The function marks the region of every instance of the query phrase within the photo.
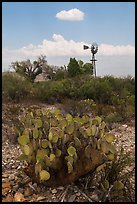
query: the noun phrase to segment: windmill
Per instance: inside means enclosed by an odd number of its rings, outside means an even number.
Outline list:
[[[96,54],[98,50],[98,46],[97,43],[94,42],[91,47],[87,46],[88,45],[83,45],[83,49],[85,50],[86,49],[91,49],[92,57],[92,59],[90,61],[92,62],[93,68],[93,73],[96,78],[96,66],[95,61],[97,61],[95,58],[95,54]]]

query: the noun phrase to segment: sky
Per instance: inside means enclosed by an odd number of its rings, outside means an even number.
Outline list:
[[[74,57],[78,60],[82,60],[86,63],[91,61],[91,49],[84,50],[82,45],[86,45],[91,48],[92,43],[96,42],[98,45],[98,51],[95,56],[97,60],[96,65],[97,75],[99,76],[110,75],[123,77],[128,75],[133,76],[135,75],[135,2],[2,2],[2,71],[8,70],[12,62],[30,59],[32,61],[37,59],[41,55],[45,55],[49,65],[61,66],[68,65],[70,57]]]

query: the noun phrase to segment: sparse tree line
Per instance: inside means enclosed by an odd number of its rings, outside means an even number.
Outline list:
[[[62,67],[64,66],[59,67],[53,66],[48,65],[46,58],[46,56],[41,55],[38,59],[32,62],[29,59],[25,61],[19,61],[21,62],[15,61],[17,62],[12,62],[10,66],[15,72],[24,77],[28,80],[33,83],[38,75],[42,74],[44,79],[53,79],[57,80],[66,78],[67,77],[74,77],[78,75],[84,74],[88,74],[93,75],[93,68],[91,63],[85,63],[81,60],[78,61],[74,58],[70,58],[70,60],[67,67],[66,66]]]

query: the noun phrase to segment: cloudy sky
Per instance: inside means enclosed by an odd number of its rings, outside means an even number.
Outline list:
[[[59,66],[68,65],[70,57],[74,57],[78,60],[82,60],[85,62],[90,62],[91,56],[90,49],[83,50],[83,44],[91,46],[94,41],[98,44],[98,51],[96,55],[97,63],[96,61],[97,75],[100,76],[109,75],[120,76],[135,75],[135,2],[3,2],[2,5],[2,71],[8,70],[11,62],[25,60],[29,59],[34,60],[41,55],[46,55],[48,64]]]

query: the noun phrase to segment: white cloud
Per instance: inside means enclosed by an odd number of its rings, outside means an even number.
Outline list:
[[[50,64],[57,65],[61,65],[68,64],[69,58],[72,57],[76,57],[77,59],[81,59],[87,61],[91,60],[91,53],[89,49],[85,50],[83,50],[83,46],[84,44],[90,46],[87,42],[79,42],[72,40],[67,40],[61,35],[57,34],[53,34],[51,42],[50,40],[48,40],[44,39],[41,44],[37,45],[30,44],[26,46],[19,49],[11,50],[7,49],[3,49],[2,56],[2,66],[3,70],[8,69],[9,65],[13,62],[17,60],[20,61],[28,59],[34,60],[35,59],[42,54],[46,55],[48,63]],[[105,72],[106,67],[110,67],[110,74],[112,70],[111,66],[112,66],[114,71],[115,68],[115,72],[123,72],[124,74],[130,72],[134,73],[135,65],[134,61],[135,55],[135,47],[130,45],[117,45],[117,46],[105,44],[100,44],[96,58],[98,59],[98,63],[97,61],[98,66],[103,67],[102,70]],[[126,72],[125,72],[124,67],[126,67]],[[120,69],[121,66],[121,71]]]
[[[84,12],[83,12],[76,8],[69,10],[68,11],[64,10],[57,13],[56,16],[58,19],[63,20],[75,21],[79,21],[84,19]]]

